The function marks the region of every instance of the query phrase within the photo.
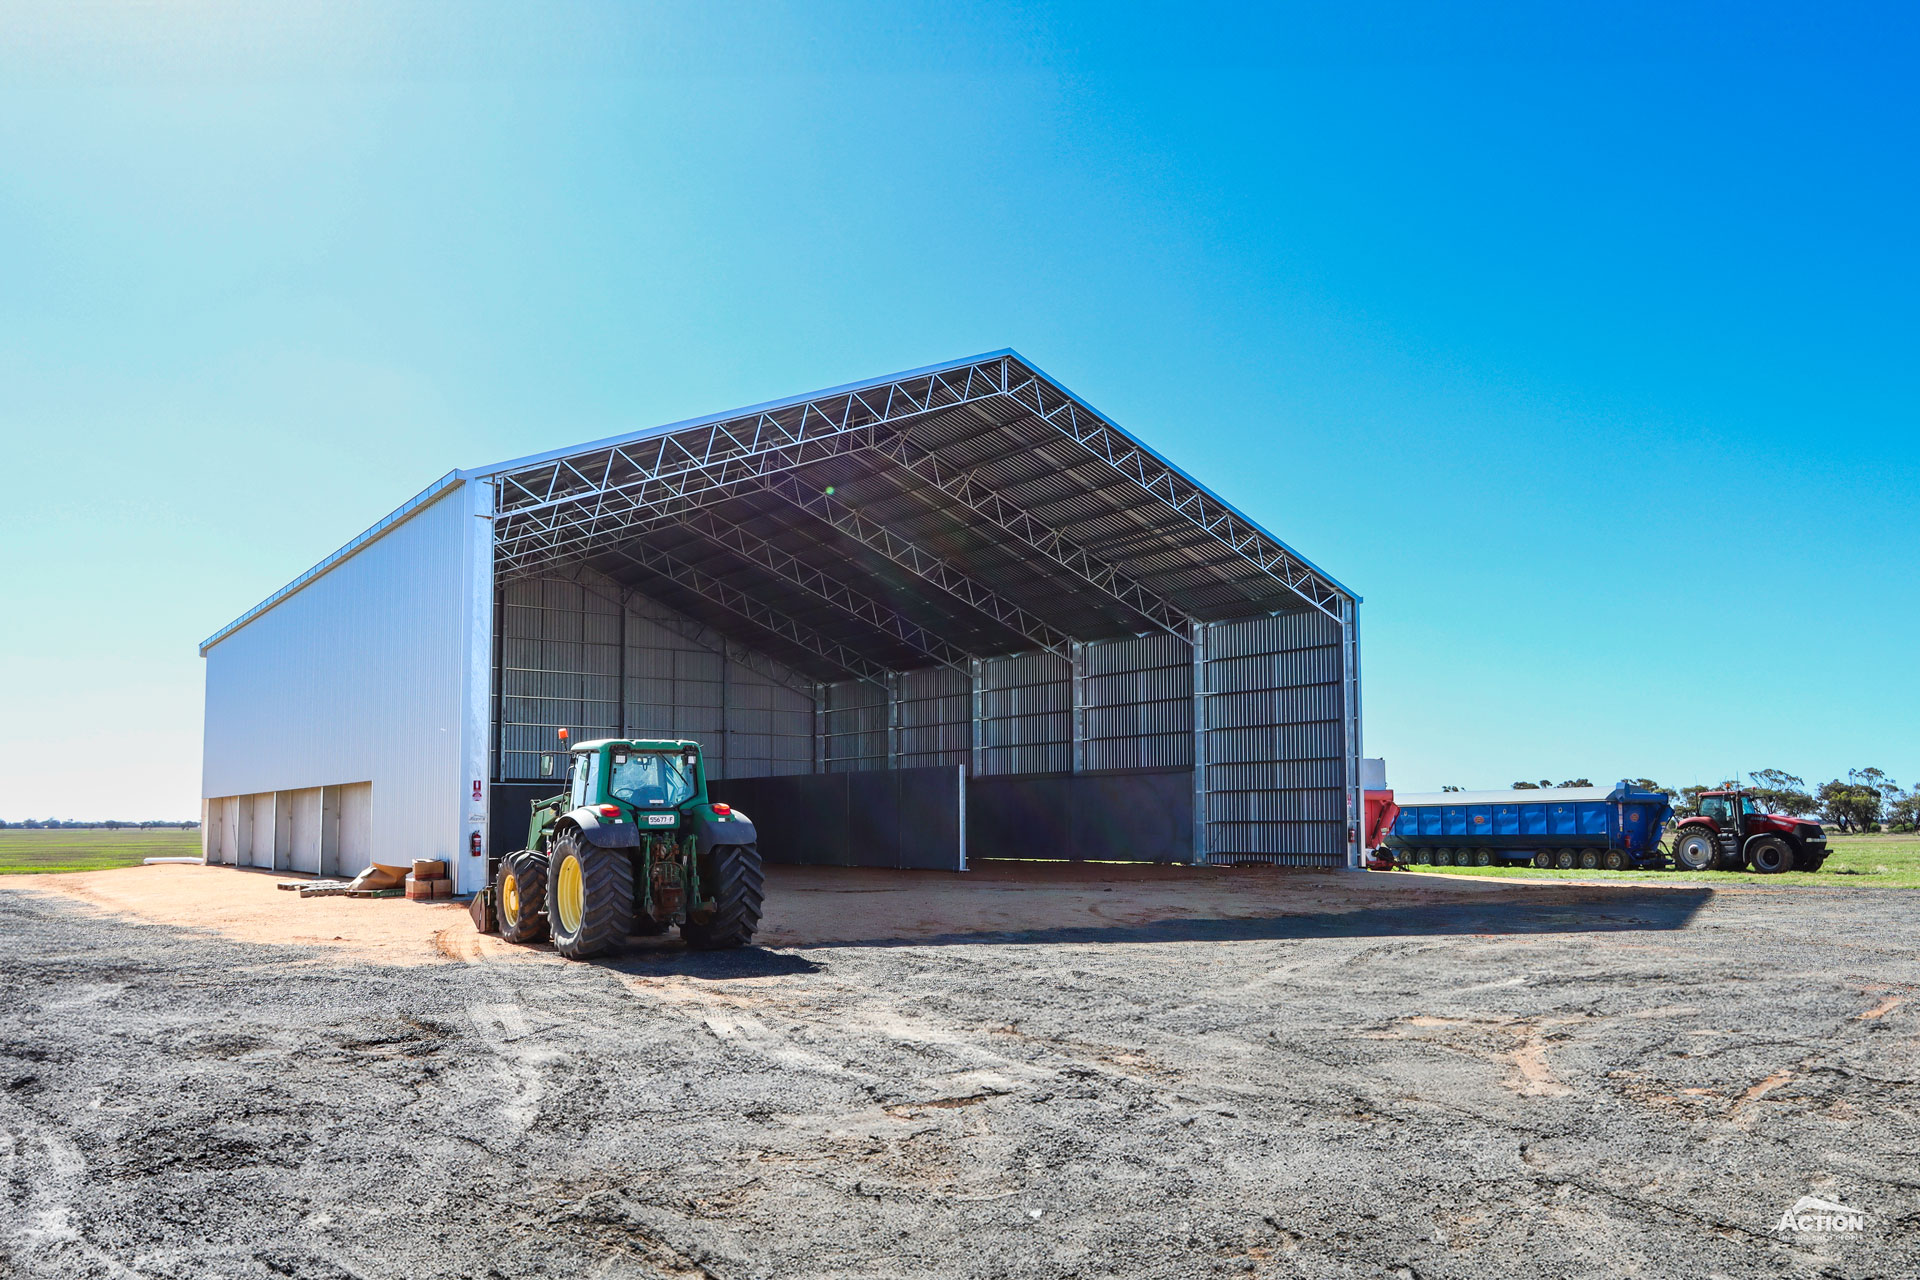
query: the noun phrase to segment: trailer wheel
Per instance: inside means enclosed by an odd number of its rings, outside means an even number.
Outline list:
[[[1430,865],[1432,857],[1431,851],[1423,846],[1412,850],[1411,861],[1416,865]]]
[[[624,849],[603,849],[590,845],[571,824],[553,842],[548,875],[548,918],[555,949],[568,959],[585,960],[624,944],[633,923],[634,879],[632,860]]]
[[[1553,858],[1550,852],[1542,850],[1535,853],[1532,858],[1532,865],[1539,869],[1549,869],[1553,864]]]
[[[530,850],[508,854],[501,861],[495,884],[496,919],[500,935],[505,942],[528,943],[539,941],[548,934],[548,921],[546,913],[547,887],[547,855]]]
[[[1576,858],[1573,850],[1563,849],[1556,852],[1554,862],[1555,867],[1559,869],[1573,869],[1576,864]]]
[[[1794,855],[1791,847],[1783,840],[1777,837],[1767,836],[1755,840],[1749,847],[1750,862],[1755,871],[1765,874],[1774,874],[1792,870],[1794,865]]]
[[[1609,849],[1602,855],[1601,862],[1602,869],[1613,870],[1621,870],[1626,868],[1626,856],[1618,849]]]
[[[1493,851],[1483,848],[1475,851],[1473,858],[1473,865],[1480,867],[1486,867],[1492,865],[1494,858]]]
[[[748,944],[760,920],[763,896],[763,872],[756,844],[714,846],[698,860],[702,888],[712,890],[715,907],[691,917],[681,926],[682,937],[690,947],[703,950],[735,948]]]
[[[1590,870],[1599,868],[1600,862],[1600,851],[1588,848],[1579,851],[1577,859],[1580,868]]]

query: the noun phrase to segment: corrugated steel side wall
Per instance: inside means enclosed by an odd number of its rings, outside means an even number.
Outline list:
[[[826,700],[821,731],[827,772],[841,772],[887,768],[889,753],[889,690],[870,682],[854,680],[830,684],[825,687]]]
[[[1090,644],[1084,647],[1082,687],[1085,744],[1084,769],[1092,771],[1123,769],[1192,767],[1193,761],[1193,665],[1190,645],[1174,636],[1161,633],[1122,640]]]
[[[972,690],[969,674],[946,666],[902,673],[896,682],[897,705],[893,752],[895,768],[968,764],[971,753]]]
[[[370,855],[384,861],[455,857],[461,853],[463,804],[469,787],[463,745],[466,621],[471,608],[465,545],[474,525],[471,487],[459,484],[207,649],[202,797],[232,797],[352,783],[371,783]]]
[[[980,663],[981,741],[977,772],[981,776],[1034,773],[1067,772],[1073,768],[1072,667],[1066,658],[1042,651],[985,660]]]
[[[1215,861],[1252,859],[1289,865],[1345,866],[1345,808],[1340,624],[1316,611],[1212,624],[1207,639],[1208,730],[1206,739],[1209,858]]]
[[[812,772],[814,747],[814,700],[663,624],[673,613],[660,603],[635,596],[623,611],[620,587],[557,579],[530,579],[507,584],[501,591],[496,777],[517,781],[538,779],[540,756],[557,750],[557,728],[567,727],[576,741],[609,736],[686,737],[703,743],[711,777],[732,777]]]

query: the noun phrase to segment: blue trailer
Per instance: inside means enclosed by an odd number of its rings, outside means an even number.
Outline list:
[[[1420,865],[1477,865],[1528,864],[1539,867],[1624,869],[1664,866],[1666,857],[1660,852],[1661,833],[1674,814],[1665,794],[1634,788],[1624,781],[1611,789],[1598,787],[1395,795],[1398,811],[1382,844],[1398,862]]]

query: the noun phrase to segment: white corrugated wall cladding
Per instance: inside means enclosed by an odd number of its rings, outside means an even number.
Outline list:
[[[470,602],[462,547],[470,524],[468,487],[460,484],[216,643],[207,652],[202,794],[206,797],[246,796],[341,784],[371,782],[370,853],[381,861],[453,856],[459,851],[464,785],[462,751],[465,621]],[[231,804],[222,811],[223,827],[245,820]]]

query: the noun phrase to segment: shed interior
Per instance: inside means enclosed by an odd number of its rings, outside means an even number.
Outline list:
[[[494,787],[497,831],[529,797],[549,792],[560,727],[584,738],[654,735],[700,739],[710,768],[763,826],[789,816],[959,806],[962,856],[1346,863],[1349,799],[1359,755],[1354,597],[1011,353],[1001,353],[520,462],[492,472],[495,524]],[[946,866],[946,827],[925,850],[910,818],[882,831],[851,832],[851,848],[810,848],[803,860]],[[866,772],[899,777],[826,780]]]

